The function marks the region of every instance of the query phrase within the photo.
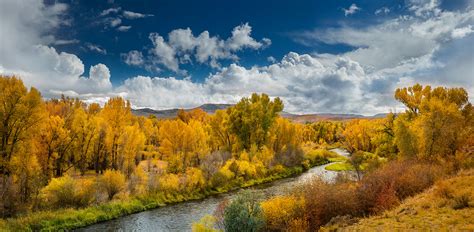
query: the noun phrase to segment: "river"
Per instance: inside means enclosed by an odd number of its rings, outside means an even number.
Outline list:
[[[76,230],[77,231],[169,231],[191,231],[192,223],[198,221],[204,216],[208,214],[213,214],[217,206],[221,201],[234,198],[237,194],[244,190],[239,190],[210,197],[200,200],[190,201],[162,207],[122,217],[112,220],[96,224]],[[261,195],[265,198],[269,198],[278,195],[282,195],[290,191],[296,186],[316,177],[320,177],[323,181],[331,182],[336,178],[337,172],[324,170],[327,165],[315,166],[304,173],[296,177],[288,178],[252,187],[253,190]],[[332,150],[341,155],[348,157],[349,153],[342,149],[337,148]]]

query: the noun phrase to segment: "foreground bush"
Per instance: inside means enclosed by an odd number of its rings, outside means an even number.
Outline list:
[[[397,206],[402,200],[421,192],[433,185],[438,178],[442,175],[440,166],[416,161],[407,160],[405,161],[393,161],[386,164],[372,172],[367,174],[359,182],[343,181],[329,184],[317,179],[299,188],[294,195],[286,197],[277,197],[263,202],[262,206],[266,221],[266,229],[272,231],[291,229],[298,227],[300,231],[308,230],[315,231],[336,218],[341,218],[347,221],[352,221],[351,218],[372,215]],[[461,196],[451,202],[459,208],[466,207],[467,203],[466,197]],[[299,204],[304,204],[299,210]],[[299,201],[296,199],[304,199]]]
[[[99,179],[99,185],[106,193],[108,197],[108,200],[112,200],[115,195],[121,192],[125,189],[126,185],[126,182],[125,177],[121,172],[114,170],[106,170],[104,174]]]
[[[43,207],[55,208],[66,207],[73,207],[75,208],[80,207],[84,207],[90,205],[94,199],[95,193],[95,188],[93,180],[76,180],[71,177],[67,175],[59,178],[53,178],[48,185],[41,190],[41,198],[43,201]]]
[[[266,227],[265,230],[270,231],[275,231],[288,230],[292,229],[296,231],[301,228],[300,224],[304,219],[304,199],[293,196],[280,196],[261,203],[266,223]]]
[[[225,231],[230,232],[251,232],[258,231],[264,227],[265,223],[262,211],[257,198],[252,192],[246,191],[238,196],[225,208],[224,215],[224,219]]]

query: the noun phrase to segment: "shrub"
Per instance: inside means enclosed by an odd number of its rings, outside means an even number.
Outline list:
[[[316,231],[321,226],[329,222],[331,218],[341,215],[353,215],[359,212],[357,198],[355,194],[355,185],[351,184],[342,184],[336,185],[328,184],[316,179],[315,181],[314,181],[304,188],[305,205],[306,215],[309,223],[308,225],[310,231]]]
[[[224,186],[227,184],[234,178],[235,174],[226,167],[222,167],[219,171],[212,176],[211,181],[211,185],[215,188],[219,187]]]
[[[176,174],[165,174],[159,178],[159,184],[160,190],[166,193],[178,193],[180,190],[180,179],[178,175]]]
[[[224,212],[224,219],[225,231],[230,232],[238,232],[245,231],[253,232],[258,231],[264,227],[265,225],[263,214],[256,196],[252,192],[246,191],[241,194],[229,204],[226,208]]]
[[[279,196],[263,202],[261,204],[265,219],[267,231],[276,231],[287,230],[299,224],[299,221],[303,219],[304,213],[304,199],[299,197],[291,196]]]
[[[193,223],[192,227],[192,231],[195,232],[217,232],[220,230],[215,229],[216,218],[211,215],[207,215],[202,218],[201,218],[199,222]]]
[[[68,207],[84,207],[90,205],[94,199],[95,192],[94,188],[96,184],[91,180],[76,180],[71,177],[67,175],[59,178],[53,178],[48,185],[41,190],[41,197],[45,205],[53,208]]]
[[[371,173],[367,174],[361,181],[357,193],[361,209],[364,213],[373,214],[392,207],[398,204],[398,201],[418,193],[433,185],[439,174],[439,167],[428,164],[418,163],[414,161],[393,161]]]
[[[108,200],[112,200],[114,196],[121,192],[125,189],[126,182],[125,177],[121,172],[114,170],[106,170],[103,175],[99,178],[99,187],[103,189],[106,193],[108,197]]]
[[[203,173],[200,169],[196,168],[189,168],[186,170],[185,177],[185,181],[186,191],[189,192],[198,191],[205,188],[206,184],[206,181],[204,177]]]

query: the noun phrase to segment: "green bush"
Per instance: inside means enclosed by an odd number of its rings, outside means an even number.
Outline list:
[[[246,191],[241,194],[235,199],[225,208],[224,215],[224,221],[225,231],[230,232],[253,232],[261,230],[265,225],[264,215],[256,196],[250,191]]]

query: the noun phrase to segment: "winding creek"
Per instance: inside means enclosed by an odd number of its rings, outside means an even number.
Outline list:
[[[217,206],[222,200],[234,198],[237,194],[244,190],[238,190],[231,192],[210,197],[200,200],[192,201],[170,205],[151,210],[130,215],[82,228],[75,231],[191,231],[192,223],[197,221],[207,214],[213,214]],[[332,181],[337,177],[337,172],[324,170],[327,165],[316,166],[310,169],[301,175],[295,177],[278,180],[273,182],[252,187],[252,189],[260,194],[265,198],[269,198],[273,196],[286,194],[295,187],[315,177],[319,177],[328,182]],[[340,155],[348,157],[349,153],[342,149],[337,148],[332,150]]]

